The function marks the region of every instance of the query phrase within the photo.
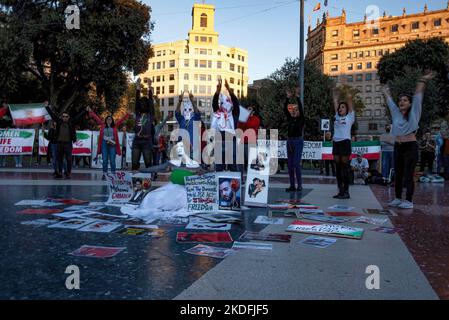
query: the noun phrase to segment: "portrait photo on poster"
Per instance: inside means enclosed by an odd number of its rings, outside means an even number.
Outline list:
[[[232,211],[241,209],[241,180],[240,176],[224,176],[218,177],[219,210],[228,210]]]

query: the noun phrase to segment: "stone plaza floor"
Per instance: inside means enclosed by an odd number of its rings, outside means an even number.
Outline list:
[[[401,228],[397,234],[387,234],[371,231],[376,226],[352,223],[344,224],[365,228],[363,240],[337,238],[336,243],[325,249],[305,246],[298,243],[309,235],[293,233],[291,243],[273,243],[273,251],[243,250],[223,260],[193,255],[183,252],[196,244],[181,244],[176,242],[176,232],[185,230],[183,226],[161,226],[166,232],[162,238],[154,239],[141,236],[128,236],[117,233],[95,233],[21,225],[22,221],[46,217],[41,215],[20,215],[15,213],[24,208],[13,205],[23,199],[44,199],[48,197],[73,198],[91,201],[105,201],[108,193],[106,182],[100,180],[100,171],[88,170],[74,170],[72,180],[53,180],[49,169],[0,169],[0,229],[0,299],[251,299],[449,299],[449,184],[417,184],[414,210],[395,210],[397,217],[391,217],[386,225]],[[303,193],[288,194],[284,192],[289,178],[281,174],[270,179],[270,202],[278,199],[293,198],[318,205],[323,209],[335,204],[351,205],[359,213],[365,208],[382,208],[394,193],[392,188],[380,186],[351,186],[351,200],[332,200],[336,190],[334,179],[325,177],[305,177]],[[267,225],[253,224],[257,215],[267,215],[267,208],[252,208],[243,212],[243,223],[233,225],[230,233],[235,241],[245,230],[283,233],[292,220],[287,218],[283,225]],[[126,247],[124,251],[109,259],[95,259],[68,255],[83,245]],[[81,290],[67,290],[64,284],[68,274],[64,273],[68,265],[76,265],[80,268]],[[378,266],[380,271],[380,290],[368,290],[365,285],[367,276],[366,268],[371,265]],[[119,208],[108,208],[110,213],[117,213]],[[231,247],[232,244],[218,244],[216,246]]]

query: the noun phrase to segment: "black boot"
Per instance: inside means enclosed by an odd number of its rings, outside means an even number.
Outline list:
[[[343,191],[343,187],[340,183],[338,186],[338,194],[334,195],[333,197],[334,199],[338,199],[343,193],[344,189]]]
[[[345,186],[343,190],[343,192],[338,199],[350,199],[349,190],[349,186]]]

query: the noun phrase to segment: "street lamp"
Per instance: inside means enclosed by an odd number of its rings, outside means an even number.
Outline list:
[[[300,100],[303,107],[304,109],[304,0],[300,0],[300,61],[299,76],[300,96]]]

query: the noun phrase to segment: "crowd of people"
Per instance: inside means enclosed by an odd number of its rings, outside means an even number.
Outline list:
[[[170,112],[165,118],[158,121],[155,116],[154,98],[150,80],[148,88],[148,95],[142,97],[140,79],[136,84],[136,94],[134,116],[133,141],[130,151],[127,147],[127,128],[124,122],[132,115],[128,113],[116,121],[111,113],[103,119],[89,106],[73,117],[67,112],[56,114],[54,109],[46,102],[46,109],[51,118],[43,135],[48,141],[47,161],[53,165],[55,178],[63,178],[70,179],[73,161],[72,146],[76,139],[77,121],[83,118],[91,118],[99,129],[97,156],[101,155],[104,180],[109,169],[114,174],[116,170],[116,155],[122,155],[124,160],[127,153],[131,151],[131,169],[134,173],[139,170],[142,158],[146,168],[167,162],[171,148],[167,140],[173,145],[182,142],[182,148],[188,158],[192,159],[201,157],[206,146],[203,135],[206,128],[192,92],[181,92],[175,112]],[[413,208],[414,175],[417,162],[420,157],[420,171],[431,176],[436,161],[436,174],[440,175],[444,168],[445,178],[449,179],[449,132],[438,127],[434,137],[429,130],[425,131],[422,139],[418,141],[416,134],[421,116],[423,96],[426,84],[435,75],[427,73],[418,80],[414,96],[401,93],[397,105],[393,100],[387,85],[383,90],[392,118],[392,124],[386,125],[384,134],[380,135],[381,155],[381,176],[384,181],[393,182],[394,175],[395,197],[389,205],[405,208]],[[262,123],[258,105],[254,103],[243,107],[226,80],[223,84],[220,78],[212,102],[213,113],[210,127],[216,131],[214,145],[215,171],[239,171],[243,174],[248,164],[249,150],[257,145],[257,135]],[[323,141],[332,142],[333,160],[321,161],[322,170],[336,176],[338,191],[334,198],[339,199],[350,199],[349,184],[367,184],[371,173],[370,163],[359,153],[351,160],[352,150],[351,143],[356,139],[352,134],[352,127],[355,122],[355,114],[352,95],[348,93],[345,97],[340,97],[338,89],[333,91],[333,108],[335,113],[332,132],[326,132]],[[300,192],[302,188],[302,156],[304,144],[305,115],[299,96],[299,88],[286,90],[283,110],[287,129],[287,160],[290,185],[285,192]],[[165,125],[174,115],[181,131],[177,140],[170,140],[162,134]],[[11,127],[11,120],[6,101],[2,101],[0,112],[1,127]],[[253,181],[253,193],[257,192],[263,185],[258,181]],[[21,166],[22,156],[15,156],[16,168]],[[0,166],[5,166],[5,156],[0,156]],[[236,132],[240,128],[244,133],[240,140]],[[406,189],[405,199],[402,198],[403,185]],[[123,138],[119,141],[119,131],[123,132]]]

